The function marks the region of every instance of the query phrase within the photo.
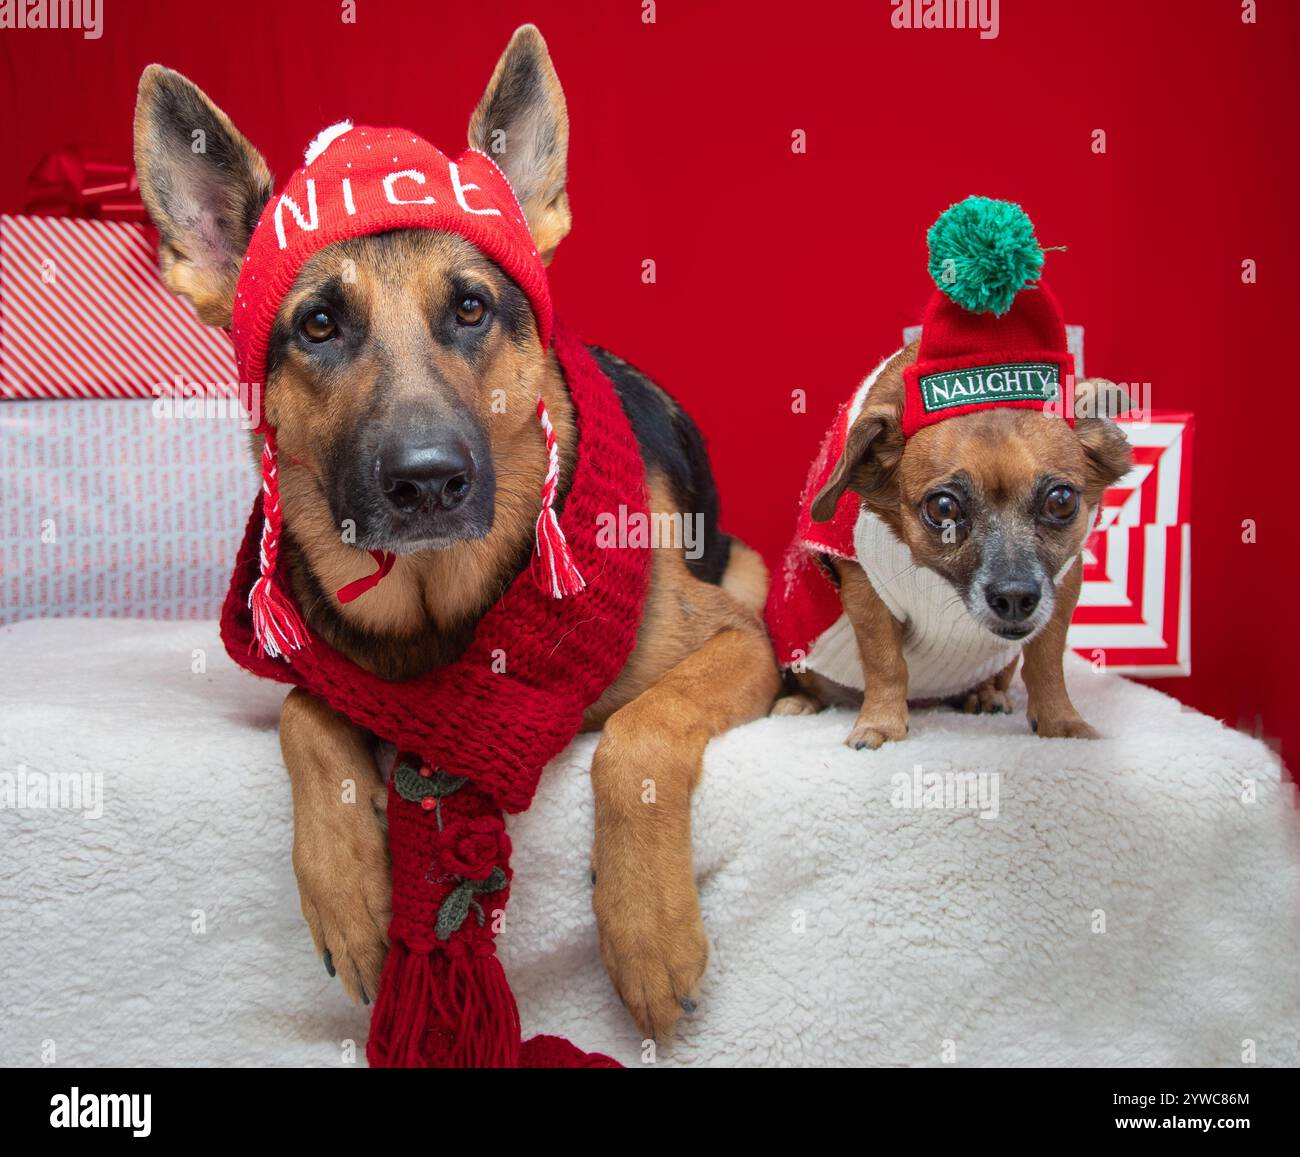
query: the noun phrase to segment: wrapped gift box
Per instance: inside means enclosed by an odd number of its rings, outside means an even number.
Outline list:
[[[159,280],[155,247],[143,225],[121,221],[0,215],[0,398],[111,398],[175,396],[178,381],[186,394],[237,395],[237,373],[230,338],[198,321],[187,304],[166,291]]]
[[[161,286],[152,232],[137,220],[107,219],[99,202],[71,206],[94,216],[0,216],[0,400],[0,433],[0,621],[67,615],[164,618],[212,618],[217,614],[258,479],[238,398],[233,350],[228,336],[197,321],[190,307]],[[142,217],[143,209],[130,203],[131,181],[88,189],[86,195],[125,188],[111,215]]]
[[[187,619],[217,617],[259,479],[246,430],[231,417],[185,418],[158,415],[155,402],[136,399],[117,401],[32,401],[0,403],[0,623],[40,617],[69,616]]]
[[[1134,469],[1105,495],[1098,525],[1084,551],[1084,585],[1068,636],[1069,646],[1098,666],[1140,676],[1190,675],[1191,478],[1193,417],[1190,413],[1154,413],[1149,422],[1121,421],[1133,449]]]

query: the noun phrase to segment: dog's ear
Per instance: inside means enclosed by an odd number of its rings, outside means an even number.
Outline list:
[[[568,145],[568,116],[563,92],[542,36],[536,27],[528,23],[515,30],[468,125],[470,146],[488,155],[500,166],[514,189],[543,262],[548,265],[558,244],[571,229],[571,215],[565,187]]]
[[[814,521],[824,522],[833,519],[844,489],[851,489],[864,497],[879,496],[889,487],[901,457],[904,444],[901,428],[901,412],[898,406],[884,400],[871,404],[869,400],[848,431],[844,448],[826,484],[813,501],[810,512]]]
[[[197,86],[179,74],[156,64],[146,67],[140,79],[134,125],[134,151],[142,198],[161,236],[162,281],[171,291],[190,300],[202,321],[212,325],[229,325],[241,261],[259,216],[272,192],[272,177],[262,157]]]
[[[1105,490],[1124,476],[1132,468],[1132,454],[1126,435],[1113,418],[1130,410],[1131,402],[1123,388],[1106,379],[1090,378],[1076,383],[1074,391],[1075,419],[1074,430],[1085,452],[1088,478],[1086,500],[1094,505]]]

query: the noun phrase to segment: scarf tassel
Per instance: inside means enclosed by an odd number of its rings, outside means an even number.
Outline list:
[[[366,1056],[371,1067],[486,1067],[517,1068],[520,1059],[521,1029],[517,1007],[502,967],[494,953],[461,952],[449,958],[445,953],[414,950],[398,940],[389,949],[372,1018]]]
[[[249,600],[254,638],[262,655],[267,657],[278,658],[303,647],[307,633],[294,603],[278,588],[269,575],[263,574],[254,583],[250,592]]]
[[[554,510],[547,504],[540,513],[536,528],[536,549],[533,558],[533,576],[541,590],[557,599],[572,596],[582,592],[587,586],[574,561]]]
[[[583,592],[586,584],[574,561],[554,508],[558,495],[560,466],[557,437],[543,397],[538,397],[536,411],[542,432],[547,456],[547,468],[541,491],[541,507],[535,530],[535,551],[532,561],[532,576],[541,590],[556,599],[572,596]]]

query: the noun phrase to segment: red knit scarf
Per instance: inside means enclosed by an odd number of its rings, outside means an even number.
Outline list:
[[[470,647],[458,661],[406,682],[388,682],[359,667],[315,635],[286,661],[258,654],[248,605],[250,587],[258,579],[261,496],[255,505],[222,614],[222,639],[234,661],[255,674],[300,686],[399,750],[387,806],[392,875],[391,943],[372,1018],[367,1054],[371,1066],[615,1067],[612,1058],[583,1052],[563,1038],[540,1036],[522,1042],[517,1009],[493,942],[510,892],[509,842],[501,815],[529,807],[543,769],[577,735],[584,712],[618,676],[634,645],[649,578],[649,551],[629,547],[597,548],[597,516],[619,509],[646,511],[644,468],[633,433],[612,386],[580,343],[560,327],[554,345],[576,409],[579,451],[560,523],[588,586],[583,593],[559,600],[544,593],[525,571],[481,619]]]

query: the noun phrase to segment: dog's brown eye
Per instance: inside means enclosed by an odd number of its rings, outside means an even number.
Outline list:
[[[308,315],[301,324],[301,331],[308,340],[314,343],[326,342],[337,334],[337,324],[328,312],[321,310]]]
[[[963,516],[962,507],[956,497],[946,492],[939,492],[928,496],[923,507],[927,521],[934,527],[938,528],[947,523],[961,523]]]
[[[476,297],[466,296],[459,301],[456,311],[458,323],[465,326],[477,326],[483,320],[486,310],[482,301]]]
[[[1046,497],[1043,508],[1044,514],[1050,519],[1060,522],[1070,521],[1078,509],[1078,494],[1072,487],[1060,486],[1052,489]]]

